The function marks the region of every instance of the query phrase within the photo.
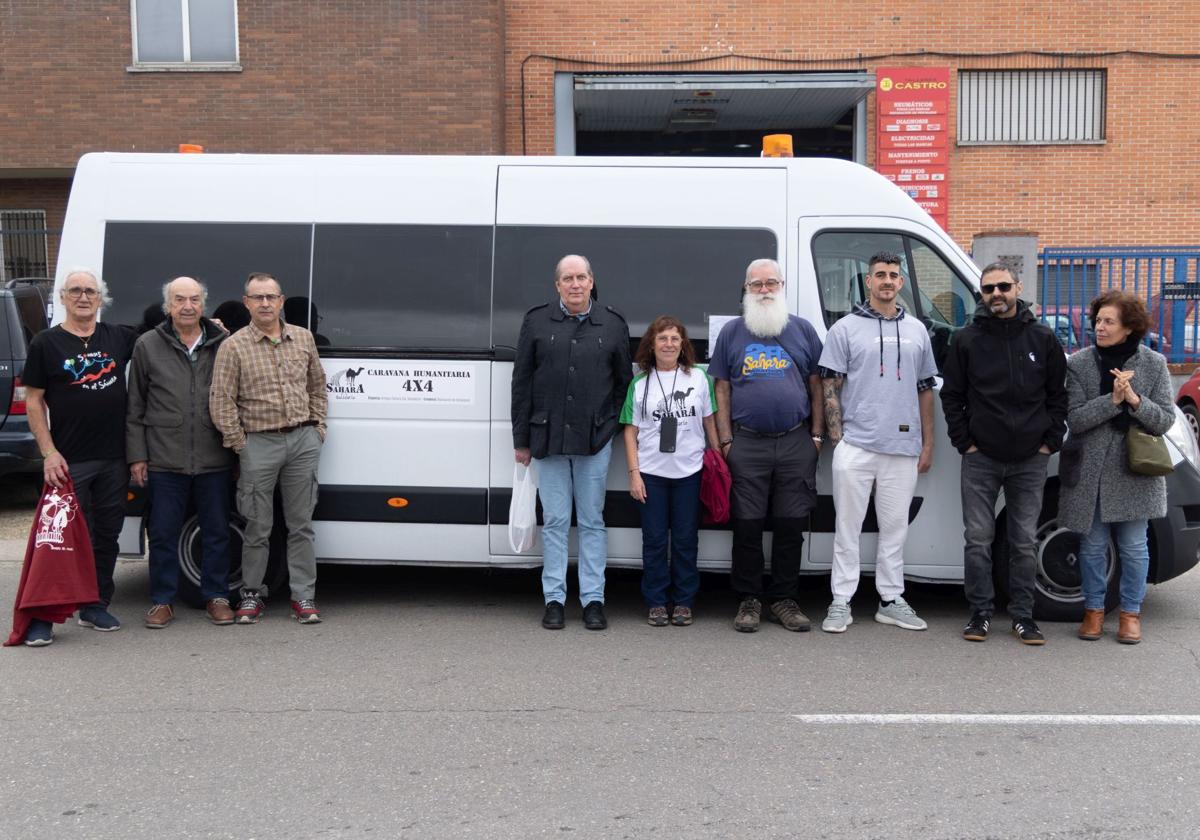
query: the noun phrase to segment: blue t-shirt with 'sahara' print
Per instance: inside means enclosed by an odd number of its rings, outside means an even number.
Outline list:
[[[779,337],[764,338],[751,332],[740,317],[728,323],[722,328],[711,354],[709,373],[713,378],[727,380],[731,385],[732,422],[760,432],[771,433],[784,432],[806,421],[811,414],[808,386],[809,376],[815,372],[822,350],[822,344],[811,324],[792,314]]]

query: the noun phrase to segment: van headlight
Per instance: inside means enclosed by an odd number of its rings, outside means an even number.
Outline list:
[[[1164,435],[1171,443],[1193,467],[1200,469],[1200,447],[1184,414],[1178,406],[1174,406],[1175,422]]]

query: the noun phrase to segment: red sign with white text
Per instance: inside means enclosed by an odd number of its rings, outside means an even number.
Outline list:
[[[903,190],[942,227],[946,229],[948,218],[948,124],[950,81],[950,67],[882,67],[877,69],[876,107],[877,115],[876,169]]]

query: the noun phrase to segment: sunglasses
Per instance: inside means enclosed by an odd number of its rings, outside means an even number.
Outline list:
[[[983,294],[989,295],[998,290],[1003,293],[1007,293],[1013,288],[1014,284],[1010,282],[999,282],[994,284],[982,284],[980,288]]]

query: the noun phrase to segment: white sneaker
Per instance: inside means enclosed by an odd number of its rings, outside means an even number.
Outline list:
[[[826,618],[822,622],[821,628],[824,632],[835,633],[844,633],[849,625],[854,622],[850,611],[849,602],[835,597],[829,606]]]
[[[927,623],[918,616],[913,609],[903,598],[898,596],[890,605],[885,605],[881,602],[875,615],[875,622],[892,625],[911,630],[927,630]]]

